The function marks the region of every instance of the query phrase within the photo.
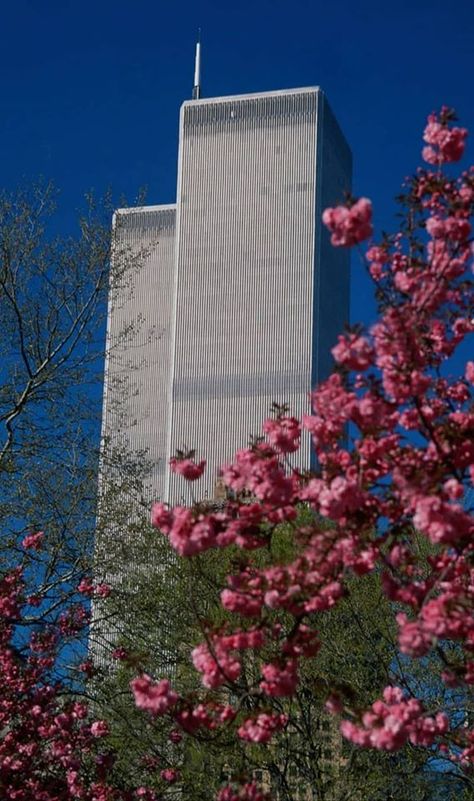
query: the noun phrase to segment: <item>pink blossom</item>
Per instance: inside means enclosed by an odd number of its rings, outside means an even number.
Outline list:
[[[434,640],[433,634],[424,630],[418,621],[414,621],[410,622],[404,613],[397,614],[397,621],[399,625],[399,642],[402,653],[417,657],[421,657],[428,653],[433,644]]]
[[[437,115],[433,114],[429,116],[427,125],[424,132],[424,140],[428,143],[429,147],[425,147],[422,152],[424,160],[431,164],[440,164],[458,161],[463,155],[467,133],[467,129],[457,127],[449,128],[447,124],[443,124],[438,121]]]
[[[239,786],[237,784],[233,785],[227,785],[219,790],[216,801],[271,801],[270,796],[264,791],[254,782],[246,783]]]
[[[339,373],[333,374],[314,391],[312,397],[313,413],[309,415],[303,415],[302,419],[303,427],[310,432],[315,447],[319,450],[333,442],[339,440],[343,433],[346,425],[351,418],[357,405],[357,398],[355,394],[345,388],[342,378]]]
[[[189,481],[194,481],[198,479],[203,475],[206,464],[204,460],[198,463],[194,462],[194,460],[189,458],[180,458],[172,457],[169,462],[172,472],[179,474]]]
[[[435,718],[424,716],[422,703],[416,699],[405,700],[402,691],[396,687],[386,687],[383,696],[383,701],[377,701],[372,705],[371,710],[363,715],[362,725],[345,720],[341,724],[341,732],[344,737],[361,746],[371,746],[381,750],[392,751],[399,749],[408,741],[416,745],[431,746],[439,736],[443,735],[449,728],[447,716],[439,713]]]
[[[216,530],[213,517],[202,517],[195,519],[190,509],[178,507],[173,511],[173,521],[169,535],[169,541],[172,546],[180,555],[189,557],[206,550],[216,544]]]
[[[169,711],[176,703],[178,699],[177,695],[171,688],[170,682],[165,679],[155,683],[148,674],[144,674],[132,680],[130,684],[134,697],[135,703],[138,708],[148,711],[153,715],[163,715]]]
[[[78,586],[78,592],[91,598],[94,593],[94,585],[91,579],[87,577],[87,578],[82,579]]]
[[[324,211],[322,217],[323,222],[329,229],[331,233],[331,243],[336,246],[345,246],[350,247],[361,242],[371,236],[372,232],[372,206],[370,201],[365,198],[361,198],[349,208],[346,206],[340,206],[333,208],[329,208]]]
[[[93,722],[90,728],[91,732],[94,737],[103,737],[108,735],[110,730],[108,725],[106,721],[102,720],[97,721]]]
[[[265,641],[265,633],[260,629],[250,629],[246,631],[237,631],[233,634],[220,636],[218,639],[219,644],[225,649],[230,650],[235,650],[252,649],[257,650],[262,647]]]
[[[232,682],[236,680],[240,674],[241,666],[237,658],[230,653],[217,642],[215,642],[211,651],[207,644],[202,644],[196,647],[192,652],[192,660],[195,667],[198,671],[202,673],[202,682],[205,687],[212,688],[216,688],[227,682]]]
[[[41,547],[43,542],[44,536],[44,532],[40,531],[27,535],[22,541],[22,545],[24,549],[39,550]]]
[[[388,261],[388,255],[386,249],[378,246],[373,246],[366,252],[366,258],[369,263],[369,271],[374,281],[380,281],[383,274],[383,267]]]
[[[172,768],[168,768],[160,771],[160,777],[165,781],[170,784],[175,783],[179,777],[179,773],[176,769]]]
[[[299,449],[301,430],[299,422],[293,417],[282,417],[275,419],[268,419],[263,424],[263,430],[273,447],[283,453],[292,453]]]
[[[251,594],[242,592],[238,592],[228,589],[224,589],[221,593],[221,602],[223,607],[228,610],[246,617],[256,617],[260,615],[263,603],[263,599],[261,594]]]
[[[120,646],[114,649],[111,654],[112,658],[122,661],[126,660],[128,657],[128,652],[125,648]]]
[[[303,656],[308,658],[316,655],[320,648],[320,643],[316,632],[306,625],[300,622],[298,629],[292,633],[282,645],[282,651],[286,656],[295,657],[299,657]]]
[[[468,361],[466,364],[465,373],[465,377],[468,382],[472,384],[474,384],[474,361]]]
[[[151,523],[153,527],[159,529],[163,534],[168,534],[171,528],[173,517],[172,513],[166,505],[162,503],[156,503],[152,505],[151,518]]]
[[[211,701],[192,706],[191,699],[188,704],[179,708],[173,713],[173,717],[183,730],[191,734],[196,733],[199,729],[204,728],[211,731],[216,729],[221,725],[229,722],[234,719],[236,714],[234,709],[229,705],[224,706],[221,704]],[[179,731],[175,730],[170,733],[169,739],[174,743],[178,743],[182,737]]]
[[[371,363],[373,356],[373,350],[368,341],[365,337],[353,334],[338,336],[338,344],[332,348],[331,352],[336,362],[343,365],[352,370],[366,370]]]
[[[262,666],[261,671],[265,681],[260,682],[260,687],[267,696],[280,697],[291,696],[295,692],[298,682],[297,667],[297,663],[294,659],[289,661],[283,666],[276,664],[267,664]]]
[[[95,586],[94,595],[101,598],[107,598],[111,593],[112,589],[110,585],[104,582],[103,582]]]
[[[265,743],[269,742],[277,731],[283,729],[289,718],[283,714],[275,714],[259,713],[256,717],[245,720],[238,730],[238,734],[241,739],[258,743]]]
[[[140,787],[136,789],[134,794],[136,799],[140,801],[159,801],[155,793],[152,789],[144,787]]]
[[[93,676],[95,672],[94,662],[90,659],[89,659],[79,664],[78,669],[82,672],[89,678]]]
[[[459,505],[447,503],[435,496],[420,497],[416,502],[413,521],[416,528],[425,533],[433,543],[455,543],[465,538],[471,537],[474,532],[474,521]]]
[[[465,240],[469,237],[471,231],[471,227],[468,221],[464,218],[451,216],[444,219],[437,215],[429,218],[426,222],[426,228],[429,234],[435,239],[442,239],[447,238],[457,242],[461,242]]]
[[[443,485],[443,491],[447,497],[451,500],[458,500],[462,498],[464,493],[464,489],[461,483],[455,479],[451,478],[446,481]]]

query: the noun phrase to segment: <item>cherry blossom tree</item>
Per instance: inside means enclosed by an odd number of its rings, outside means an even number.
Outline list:
[[[0,728],[2,735],[0,742],[0,796],[7,801],[62,801],[69,799],[92,801],[130,800],[139,796],[130,792],[120,792],[107,780],[114,761],[113,751],[102,745],[109,732],[107,723],[90,715],[87,705],[74,695],[54,676],[59,644],[82,630],[87,620],[87,610],[79,603],[63,608],[56,617],[53,610],[42,610],[43,621],[32,625],[30,613],[40,602],[38,597],[29,596],[25,579],[27,557],[23,564],[7,572],[0,581]],[[39,550],[43,534],[36,533],[26,537],[22,545],[26,549]]]
[[[371,573],[379,578],[387,601],[397,613],[398,643],[397,664],[405,667],[405,677],[430,660],[445,691],[435,697],[422,682],[401,681],[395,662],[383,686],[374,687],[371,704],[362,708],[337,678],[338,664],[326,689],[325,707],[348,742],[390,754],[408,745],[428,751],[431,759],[442,759],[467,786],[474,787],[474,722],[468,707],[452,703],[454,698],[468,700],[474,680],[474,585],[472,487],[474,480],[474,361],[467,361],[460,375],[452,376],[457,357],[474,328],[471,281],[472,259],[471,218],[474,202],[474,170],[451,177],[448,165],[462,158],[467,132],[455,124],[454,112],[445,108],[429,117],[424,133],[423,159],[429,164],[406,183],[401,198],[403,221],[398,232],[371,244],[362,258],[374,285],[379,317],[367,332],[357,326],[341,334],[333,349],[335,372],[312,393],[312,412],[298,421],[282,408],[263,425],[264,436],[237,453],[233,462],[221,469],[228,500],[219,509],[198,502],[189,507],[154,504],[151,521],[179,555],[192,559],[211,549],[230,550],[233,568],[220,595],[223,614],[219,627],[202,624],[202,640],[192,651],[192,661],[202,680],[200,697],[181,695],[168,681],[141,674],[130,683],[137,705],[153,718],[165,716],[183,737],[223,730],[253,749],[258,743],[275,750],[289,732],[296,738],[303,712],[292,705],[305,675],[318,661],[326,616],[350,596],[352,587]],[[371,201],[361,198],[323,213],[334,246],[357,246],[373,234]],[[251,779],[236,775],[219,791],[218,801],[262,801],[268,794]],[[295,468],[288,455],[298,452],[302,429],[311,434],[319,468],[313,471]],[[177,456],[170,465],[189,482],[198,479],[206,464]],[[290,542],[285,558],[275,556],[274,542],[284,527]]]

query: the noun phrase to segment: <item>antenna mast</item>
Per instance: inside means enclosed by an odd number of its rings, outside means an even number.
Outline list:
[[[198,33],[198,38],[196,44],[195,62],[194,81],[193,89],[192,94],[192,99],[196,100],[200,99],[201,95],[201,80],[200,76],[201,70],[201,41],[200,43],[201,35],[201,31],[199,28]]]

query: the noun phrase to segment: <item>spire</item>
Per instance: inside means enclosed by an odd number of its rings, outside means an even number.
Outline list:
[[[201,93],[200,73],[201,73],[200,63],[201,55],[201,32],[199,28],[198,33],[198,38],[196,44],[195,64],[194,81],[193,89],[192,94],[192,99],[200,99]]]

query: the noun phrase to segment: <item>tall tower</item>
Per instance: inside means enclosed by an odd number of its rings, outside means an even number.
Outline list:
[[[186,482],[168,471],[168,458],[179,448],[195,449],[199,458],[207,458],[206,475],[192,487],[197,498],[214,498],[219,466],[229,461],[237,449],[247,445],[251,436],[259,434],[273,402],[286,403],[297,416],[310,409],[310,391],[331,369],[330,349],[349,317],[349,256],[345,250],[333,248],[321,221],[322,209],[339,201],[351,185],[351,154],[321,88],[305,88],[184,102],[180,114],[177,206],[153,206],[116,212],[113,244],[123,259],[137,258],[141,268],[131,271],[126,293],[112,304],[109,319],[110,358],[106,366],[103,432],[133,451],[148,449],[152,467],[146,495],[173,503],[188,498]],[[297,456],[307,468],[312,463],[309,436]],[[200,81],[198,44],[194,97],[199,98]],[[128,326],[129,331],[114,352],[114,336]],[[120,389],[121,417],[113,416]]]
[[[144,494],[151,502],[156,496],[163,497],[166,489],[168,435],[170,410],[168,401],[172,362],[172,345],[173,295],[175,264],[175,229],[176,205],[161,205],[119,210],[114,214],[113,233],[113,257],[116,262],[115,270],[121,276],[120,290],[110,287],[102,429],[103,440],[112,448],[118,447],[131,453],[146,452],[151,468]],[[102,478],[109,478],[107,465],[102,471]]]
[[[321,210],[339,200],[351,185],[351,154],[323,93],[319,88],[299,89],[185,102],[181,109],[178,171],[177,222],[171,382],[169,394],[170,418],[167,447],[170,454],[177,448],[193,448],[209,462],[205,476],[193,488],[196,497],[213,497],[218,467],[231,459],[237,449],[248,444],[250,436],[260,434],[263,420],[268,417],[272,402],[288,403],[296,415],[309,410],[310,389],[330,372],[330,350],[349,315],[349,256],[344,250],[332,248],[321,222]],[[182,478],[168,474],[166,500],[176,501],[187,492]],[[298,457],[310,467],[309,437]]]

